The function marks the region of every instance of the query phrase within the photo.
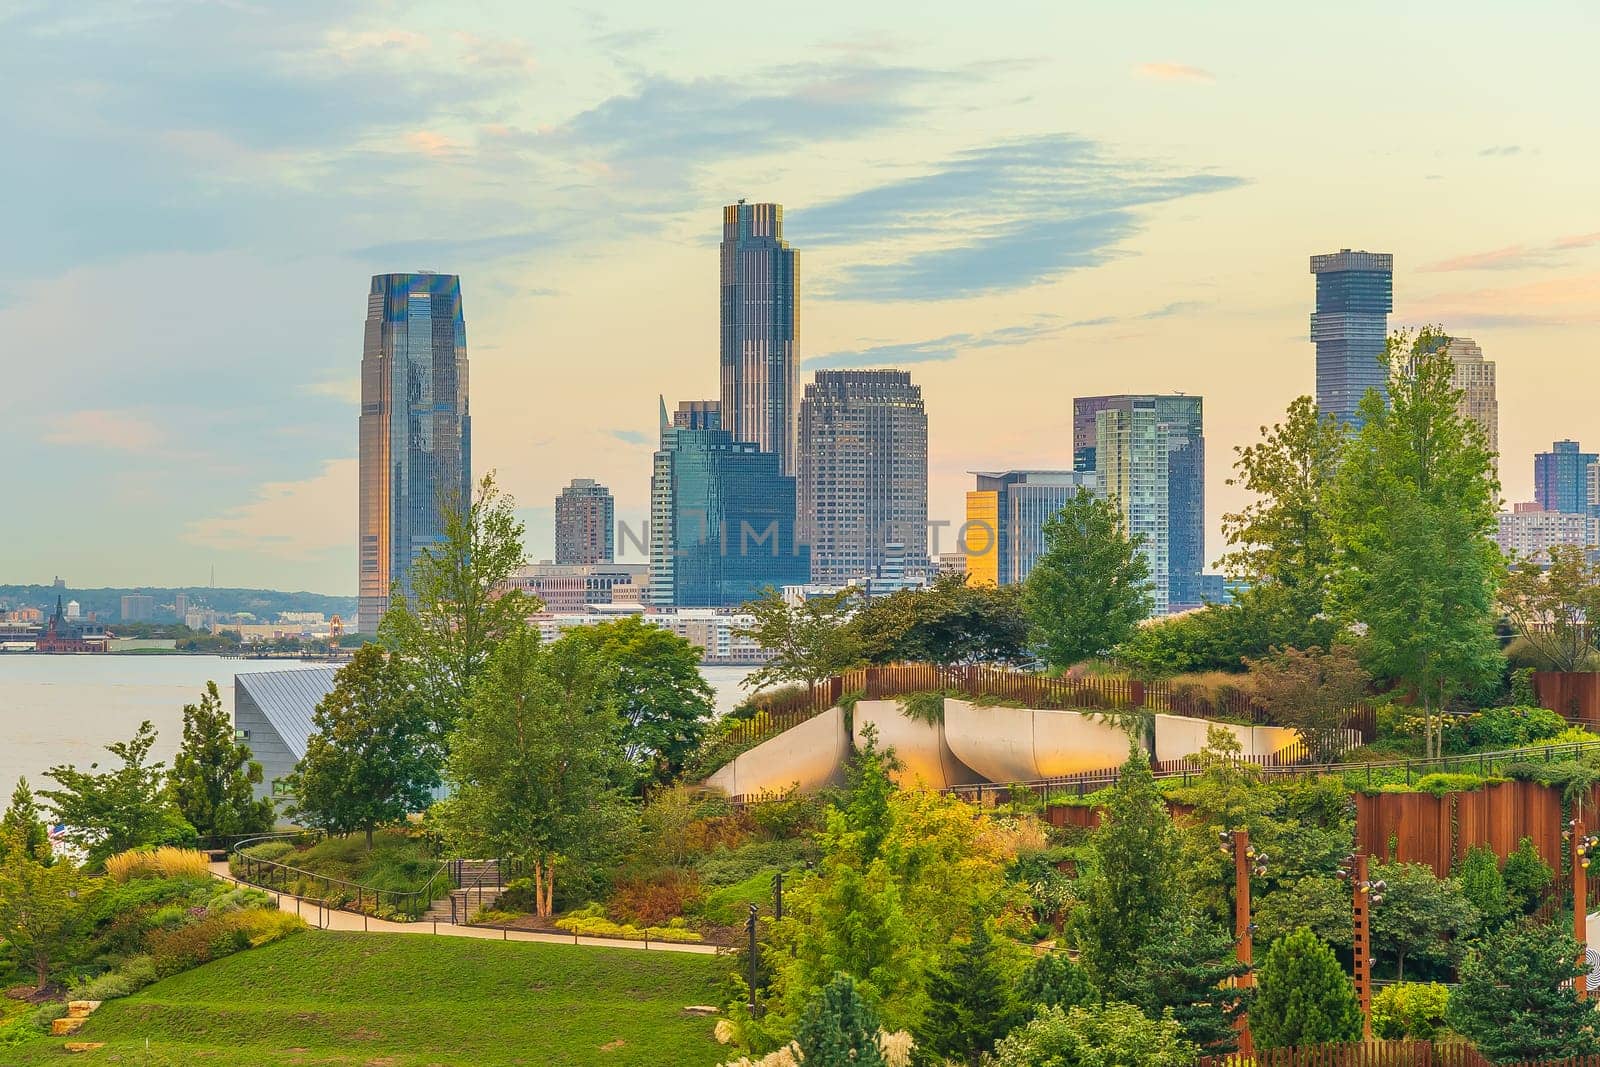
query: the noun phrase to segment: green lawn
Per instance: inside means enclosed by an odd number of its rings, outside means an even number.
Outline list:
[[[103,1006],[74,1040],[106,1042],[105,1049],[69,1057],[56,1037],[0,1050],[0,1063],[22,1065],[64,1061],[163,1067],[201,1063],[246,1067],[277,1065],[368,1065],[372,1067],[424,1067],[428,1065],[618,1065],[708,1067],[722,1058],[711,1036],[714,1020],[684,1015],[684,1005],[717,1003],[728,962],[709,956],[404,934],[388,935],[313,931],[208,964]]]

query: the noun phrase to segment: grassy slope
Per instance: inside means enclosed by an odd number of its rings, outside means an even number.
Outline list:
[[[716,1003],[727,963],[708,956],[410,935],[309,932],[269,946],[240,953],[159,983],[131,998],[106,1003],[75,1039],[107,1042],[107,1048],[68,1058],[58,1038],[0,1050],[0,1063],[22,1065],[61,1061],[147,1065],[366,1065],[405,1067],[442,1064],[495,1065],[710,1065],[719,1061],[710,1020],[682,1015],[685,1005]]]

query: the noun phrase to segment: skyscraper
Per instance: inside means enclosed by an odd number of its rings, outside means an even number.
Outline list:
[[[1573,440],[1560,440],[1553,443],[1550,451],[1535,454],[1534,461],[1535,500],[1545,511],[1590,515],[1591,504],[1600,505],[1600,501],[1592,501],[1589,496],[1588,468],[1600,458],[1596,453],[1582,452],[1578,442]]]
[[[791,476],[796,471],[795,446],[798,379],[796,350],[799,283],[798,253],[783,240],[781,204],[748,204],[742,201],[724,208],[723,235],[720,251],[720,297],[721,317],[720,366],[722,426],[739,442],[749,442],[780,457],[781,473]]]
[[[1387,397],[1387,368],[1382,362],[1387,340],[1387,316],[1393,305],[1393,255],[1343,249],[1336,253],[1310,256],[1310,271],[1316,278],[1316,309],[1310,318],[1310,336],[1316,347],[1316,399],[1319,409],[1357,430],[1362,424],[1358,406],[1370,388]]]
[[[1147,533],[1152,575],[1157,582],[1157,614],[1165,612],[1170,605],[1191,606],[1207,598],[1201,578],[1205,563],[1205,471],[1202,397],[1172,394],[1087,397],[1074,399],[1074,469],[1081,473],[1096,472],[1101,493],[1118,504],[1130,533]],[[1108,426],[1115,455],[1106,457]],[[1159,536],[1150,532],[1159,516]],[[1159,447],[1163,454],[1158,458],[1149,450]],[[1105,423],[1107,413],[1118,416]]]
[[[440,540],[440,507],[471,499],[470,422],[468,403],[468,371],[459,277],[421,272],[373,276],[368,300],[362,362],[359,430],[358,587],[360,631],[372,635],[387,608],[394,583],[407,591],[410,566],[422,549]]]
[[[811,577],[814,582],[840,584],[855,578],[879,576],[886,559],[885,546],[896,545],[895,556],[924,567],[927,556],[927,419],[920,390],[908,373],[894,370],[824,370],[806,385],[799,411],[798,448],[798,514],[802,541],[811,548]]]
[[[613,563],[615,555],[615,520],[614,499],[609,489],[592,479],[574,478],[555,500],[555,562],[559,565]]]
[[[733,607],[756,597],[764,588],[807,583],[810,575],[809,551],[796,540],[796,479],[781,473],[777,454],[760,450],[753,443],[736,441],[729,431],[713,426],[692,427],[695,411],[705,414],[706,407],[679,408],[682,419],[669,419],[663,401],[660,412],[660,449],[655,453],[651,485],[650,556],[650,603],[663,607]]]
[[[967,506],[964,536],[968,582],[974,585],[1008,585],[1024,582],[1044,548],[1043,524],[1057,515],[1082,487],[1096,491],[1099,477],[1092,471],[1016,470],[1001,472],[973,472],[977,487],[966,495]]]

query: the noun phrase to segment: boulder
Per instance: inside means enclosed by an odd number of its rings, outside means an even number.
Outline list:
[[[53,1020],[50,1033],[54,1036],[67,1036],[75,1033],[88,1021],[82,1017],[64,1017]]]

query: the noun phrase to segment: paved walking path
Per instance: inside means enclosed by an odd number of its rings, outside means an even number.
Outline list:
[[[540,931],[510,930],[435,922],[399,923],[323,906],[318,902],[256,886],[272,896],[280,910],[294,912],[319,929],[345,931],[419,934],[575,945],[657,951],[670,951],[700,954],[717,954],[718,946],[700,943],[648,942],[567,935]],[[251,885],[232,876],[226,862],[215,862],[208,865],[214,877],[239,885]]]

